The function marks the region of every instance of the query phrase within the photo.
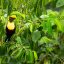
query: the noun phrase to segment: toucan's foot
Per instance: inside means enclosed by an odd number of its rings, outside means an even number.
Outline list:
[[[10,40],[11,39],[7,38],[6,37],[5,42],[9,42]]]

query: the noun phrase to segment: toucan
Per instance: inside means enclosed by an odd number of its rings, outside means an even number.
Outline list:
[[[10,40],[11,37],[15,32],[16,27],[14,21],[16,19],[16,15],[12,15],[8,17],[10,18],[9,19],[6,25],[6,35],[5,42],[11,41]]]

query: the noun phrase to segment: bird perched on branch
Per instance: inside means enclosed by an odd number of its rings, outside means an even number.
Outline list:
[[[6,25],[6,37],[5,42],[11,41],[10,40],[11,36],[15,33],[15,29],[16,27],[14,23],[15,18],[16,20],[16,15],[13,15],[9,17],[9,20]]]

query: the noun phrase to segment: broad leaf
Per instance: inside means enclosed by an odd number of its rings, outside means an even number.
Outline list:
[[[37,52],[35,51],[33,51],[34,55],[35,61],[38,59]]]
[[[21,38],[19,37],[16,38],[17,43],[22,43]]]
[[[36,30],[37,31],[34,31],[32,35],[32,39],[35,43],[40,39],[41,35],[40,31]]]
[[[58,0],[58,3],[57,1],[56,7],[59,7],[64,6],[64,0]]]
[[[43,37],[39,40],[39,44],[42,44],[51,42],[52,40],[48,38],[45,36]]]

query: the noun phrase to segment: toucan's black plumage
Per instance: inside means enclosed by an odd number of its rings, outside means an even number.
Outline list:
[[[10,40],[11,37],[15,32],[16,27],[13,21],[16,17],[17,16],[13,15],[9,17],[9,20],[6,26],[6,37],[5,42],[11,41]]]

